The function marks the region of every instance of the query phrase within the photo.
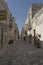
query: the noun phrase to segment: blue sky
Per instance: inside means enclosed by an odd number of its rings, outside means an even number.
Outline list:
[[[10,11],[15,18],[16,20],[17,25],[19,29],[20,32],[26,19],[26,17],[28,13],[29,8],[32,2],[33,3],[43,3],[43,0],[5,0],[7,3],[10,10]]]

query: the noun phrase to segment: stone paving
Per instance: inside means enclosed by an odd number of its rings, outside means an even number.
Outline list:
[[[24,41],[20,40],[21,41],[17,41],[11,45],[10,46],[3,55],[0,56],[0,65],[43,65],[43,49],[34,48],[32,45],[33,44],[30,44]]]
[[[4,54],[6,52],[7,48],[0,48],[0,56]]]

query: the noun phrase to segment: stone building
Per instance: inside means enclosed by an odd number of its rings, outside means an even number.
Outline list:
[[[7,25],[0,23],[0,48],[6,47],[8,44],[8,29],[9,29]]]
[[[7,11],[7,10],[4,0],[0,0],[0,48],[5,47],[7,46],[8,42],[8,32],[9,30],[8,21],[7,17],[8,19],[7,14],[8,16]]]
[[[38,12],[39,11],[40,11],[43,6],[43,3],[33,3],[30,7],[28,13],[28,14],[23,27],[23,30],[27,30],[26,31],[31,33],[31,31],[30,31],[32,28],[32,24],[33,22],[32,21],[35,16]]]
[[[43,42],[43,8],[41,8],[34,17],[32,21],[32,26],[31,33],[33,37],[34,35],[34,28],[36,32],[35,33],[37,36],[38,34],[41,35],[40,41],[41,39]]]
[[[11,39],[15,41],[18,37],[19,33],[18,27],[17,26],[16,21],[14,17],[11,17],[10,20],[10,25],[9,23],[10,29],[10,33],[12,33],[8,35],[12,36],[8,39],[12,38]]]
[[[28,14],[28,15],[24,24],[23,29],[24,30],[25,29],[28,33],[28,30],[30,35],[31,33],[33,37],[36,36],[39,38],[40,35],[40,42],[41,40],[40,44],[41,42],[41,47],[43,47],[43,3],[33,3],[30,7]],[[34,39],[32,37],[32,43],[34,43]],[[35,35],[34,36],[34,34],[35,34]]]
[[[33,4],[32,5],[32,20],[30,21],[32,26],[32,30],[31,28],[30,33],[32,33],[32,36],[34,36],[34,28],[36,31],[35,35],[36,34],[37,36],[37,34],[41,35],[41,38],[39,39],[43,40],[43,33],[42,35],[43,29],[41,31],[41,29],[43,25],[42,26],[43,22],[43,3],[35,3]]]
[[[0,0],[0,48],[3,47],[9,46],[8,45],[8,44],[10,40],[14,40],[14,37],[16,40],[15,34],[16,36],[15,29],[16,29],[18,28],[14,25],[16,25],[15,21],[16,22],[14,18],[15,17],[12,17],[11,13],[8,7],[6,2],[4,0]],[[17,31],[16,30],[16,32],[17,32]]]

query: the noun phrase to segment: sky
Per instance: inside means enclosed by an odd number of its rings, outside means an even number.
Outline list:
[[[43,0],[4,0],[6,1],[10,11],[11,12],[13,17],[15,18],[19,31],[20,33],[21,31],[23,26],[27,16],[29,8],[32,3],[43,3]]]

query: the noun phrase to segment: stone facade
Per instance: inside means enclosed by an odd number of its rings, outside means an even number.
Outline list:
[[[36,15],[34,17],[32,21],[33,21],[32,28],[31,32],[34,37],[33,29],[34,30],[35,28],[36,32],[36,35],[39,34],[41,35],[41,38],[39,39],[43,40],[43,28],[42,30],[43,26],[43,7],[42,9],[38,11]]]
[[[33,4],[32,5],[32,19],[36,13],[43,7],[43,3],[35,3]]]
[[[34,3],[30,6],[29,11],[27,17],[24,24],[22,32],[24,30],[26,30],[28,32],[29,31],[31,33],[33,25],[34,20],[33,22],[33,20],[36,14],[42,9],[43,5],[43,3]],[[36,20],[37,24],[38,26],[39,24]],[[34,25],[36,24],[35,22]],[[39,12],[39,14],[40,14],[40,13]]]
[[[30,17],[27,17],[25,22],[27,26],[29,24],[30,27],[30,24],[31,24],[31,26],[32,28],[30,30],[29,29],[28,26],[27,27],[25,26],[25,28],[29,30],[30,34],[32,34],[32,36],[34,37],[34,36],[37,36],[39,40],[39,36],[42,36],[40,37],[40,43],[41,43],[41,46],[43,48],[43,3],[35,3],[31,5],[30,9],[29,10],[28,14]],[[34,44],[34,38],[32,38],[32,42]],[[34,35],[34,30],[35,30],[35,35]],[[30,20],[30,24],[29,24],[29,20]],[[27,22],[27,19],[28,19],[28,22]],[[29,18],[31,18],[29,19]],[[24,28],[24,27],[23,28]],[[24,30],[24,29],[23,29]]]
[[[14,42],[14,38],[16,41],[16,35],[15,37],[16,33],[18,34],[17,31],[18,33],[17,25],[16,27],[16,22],[14,17],[12,17],[11,13],[8,7],[6,2],[4,0],[0,0],[0,48],[3,47],[1,48],[6,47],[7,47],[10,40],[13,40]],[[15,32],[16,28],[17,30],[15,34]],[[3,19],[5,18],[6,16],[6,19]],[[3,17],[4,14],[4,18]]]

